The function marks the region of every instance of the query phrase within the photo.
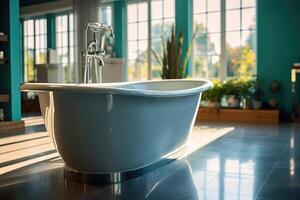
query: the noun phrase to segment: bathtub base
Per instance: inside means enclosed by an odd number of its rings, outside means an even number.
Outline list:
[[[149,172],[159,168],[168,164],[178,159],[185,157],[186,153],[186,149],[187,148],[183,147],[178,150],[175,151],[177,152],[172,153],[161,160],[157,162],[151,164],[134,170],[124,172],[102,173],[92,173],[80,172],[72,169],[65,165],[64,170],[64,176],[66,181],[74,182],[91,183],[107,183],[118,183],[138,177],[143,175]]]

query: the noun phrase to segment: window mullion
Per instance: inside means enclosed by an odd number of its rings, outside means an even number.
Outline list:
[[[33,69],[34,81],[37,81],[35,66],[36,62],[36,35],[35,24],[36,20],[34,18],[33,23],[33,40],[34,44],[33,53]]]
[[[221,51],[220,62],[219,77],[222,81],[223,80],[227,78],[227,64],[226,59],[227,55],[226,54],[226,0],[221,0]]]
[[[148,64],[148,78],[149,80],[152,79],[152,74],[151,57],[152,56],[151,53],[152,43],[151,26],[152,21],[151,16],[151,8],[152,10],[151,0],[149,0],[148,3],[148,46],[147,50]]]

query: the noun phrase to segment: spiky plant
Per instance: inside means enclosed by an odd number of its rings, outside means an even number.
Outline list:
[[[187,64],[190,57],[194,39],[198,30],[197,28],[194,34],[193,33],[192,39],[188,47],[185,57],[182,57],[183,49],[183,45],[184,39],[182,31],[180,33],[178,39],[177,38],[175,25],[173,25],[172,28],[171,32],[172,32],[171,36],[169,39],[165,40],[163,36],[162,37],[163,52],[162,59],[152,48],[152,52],[157,61],[162,67],[161,78],[164,79],[180,79],[185,78],[187,77],[186,70]]]

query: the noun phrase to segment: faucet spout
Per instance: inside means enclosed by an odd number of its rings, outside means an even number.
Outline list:
[[[109,36],[114,38],[115,37],[113,29],[111,26],[105,24],[101,24],[96,22],[91,22],[93,23],[89,23],[85,26],[84,41],[84,50],[82,51],[83,69],[83,83],[95,82],[100,83],[98,82],[102,82],[102,68],[104,65],[104,59],[106,59],[105,51],[104,47],[106,34],[107,33],[111,34]],[[87,40],[88,31],[91,31],[93,34],[93,40],[88,43]]]

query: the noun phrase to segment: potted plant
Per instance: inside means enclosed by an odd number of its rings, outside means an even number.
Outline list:
[[[202,98],[203,102],[207,102],[203,105],[205,105],[205,107],[214,108],[219,108],[220,106],[220,101],[224,93],[224,90],[222,85],[220,81],[216,80],[214,80],[213,83],[214,84],[213,88],[209,89],[209,90],[202,94]]]
[[[240,105],[240,99],[241,101],[240,94],[241,94],[239,85],[237,83],[237,79],[232,79],[230,80],[224,84],[224,92],[226,96],[227,100],[227,106],[231,108],[238,108]]]
[[[280,88],[280,83],[278,81],[274,80],[271,82],[270,89],[271,97],[269,101],[269,103],[270,107],[274,109],[278,108],[278,101],[276,97],[276,96],[280,90],[281,86]]]
[[[164,79],[180,79],[185,78],[187,77],[186,70],[187,64],[190,57],[194,39],[198,30],[197,28],[195,32],[193,35],[187,51],[185,56],[183,58],[183,45],[184,39],[182,31],[177,38],[175,25],[173,25],[172,28],[172,34],[170,38],[166,40],[165,40],[163,36],[162,35],[163,54],[161,58],[152,48],[152,52],[154,56],[157,61],[162,67],[161,78]]]
[[[255,80],[251,82],[251,88],[250,86],[249,91],[252,107],[254,109],[261,109],[263,102],[262,104],[263,91],[260,87],[260,82],[259,80]]]

